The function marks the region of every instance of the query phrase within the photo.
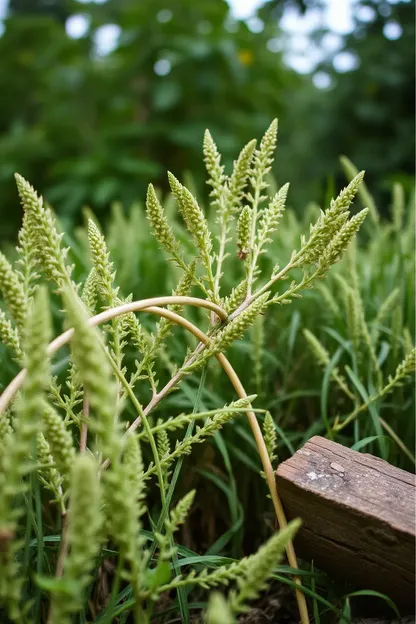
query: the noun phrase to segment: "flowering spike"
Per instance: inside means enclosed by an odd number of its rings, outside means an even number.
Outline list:
[[[15,174],[17,186],[23,207],[27,215],[26,221],[27,233],[32,238],[36,251],[36,255],[40,265],[47,277],[57,285],[59,290],[71,283],[71,268],[66,265],[65,260],[67,251],[61,245],[62,234],[58,232],[55,219],[50,209],[44,206],[42,197],[38,196],[36,192],[30,184],[19,174]]]
[[[147,210],[147,217],[151,225],[154,236],[162,247],[170,254],[175,257],[179,252],[179,243],[176,239],[163,211],[162,207],[156,195],[153,185],[149,184],[147,192],[146,204]]]

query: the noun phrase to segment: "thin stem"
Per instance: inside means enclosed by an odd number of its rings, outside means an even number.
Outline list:
[[[166,395],[169,392],[177,385],[183,376],[183,372],[179,369],[166,384],[161,390],[160,392],[154,395],[149,403],[143,411],[146,417],[158,404]],[[186,364],[191,364],[206,346],[201,340],[199,344],[196,348],[190,358],[186,360]],[[129,427],[126,433],[132,432],[140,426],[140,420],[136,419]]]
[[[286,516],[277,491],[275,475],[273,469],[267,449],[257,418],[253,412],[247,412],[247,416],[255,439],[272,499],[279,527],[281,529],[285,528],[287,524]],[[217,358],[230,380],[240,398],[246,398],[247,394],[239,378],[227,358],[222,354],[217,354]],[[308,612],[305,595],[301,590],[302,583],[300,577],[295,576],[294,580],[297,586],[295,590],[299,612],[302,624],[307,624],[309,620]],[[292,568],[298,568],[297,559],[292,540],[286,545],[286,551],[289,563]]]
[[[165,522],[169,508],[183,463],[184,457],[180,456],[175,466],[167,494],[166,501],[166,505],[161,511],[156,528],[157,533],[161,532]],[[203,367],[202,372],[193,410],[198,409],[202,392],[202,389],[205,383],[206,375],[206,366]],[[188,439],[192,434],[194,426],[194,422],[192,421],[188,423],[187,431],[185,435],[185,439]],[[154,540],[149,553],[149,560],[152,559],[157,548],[157,541]]]
[[[159,532],[169,511],[170,504],[179,475],[181,471],[185,455],[181,455],[178,459],[167,493],[166,504],[163,508],[158,523]],[[189,623],[188,597],[187,592],[184,588],[179,588],[177,593],[180,612],[182,620]],[[172,550],[172,566],[175,577],[180,574],[180,568],[178,564],[178,554],[175,546],[174,535],[171,528],[165,527],[168,528],[170,546]],[[207,368],[206,364],[203,368],[196,397],[194,404],[193,412],[198,409],[206,379]],[[189,439],[192,435],[195,421],[190,421],[186,432],[185,439]],[[156,539],[153,544],[152,552],[150,558],[154,553],[154,548],[156,545]]]
[[[88,399],[84,396],[83,411],[83,416],[84,420],[81,425],[80,443],[79,447],[81,452],[85,451],[87,444],[88,429],[89,407],[89,403]]]
[[[219,409],[213,409],[208,411],[202,412],[193,413],[184,416],[184,424],[188,423],[190,418],[193,422],[203,418],[205,419],[223,412],[230,412],[238,414],[244,412],[251,411],[250,409],[241,407],[234,407],[230,406]],[[164,421],[157,425],[151,428],[151,430],[154,435],[164,430],[171,430],[169,419],[168,421]],[[253,410],[256,413],[265,414],[268,410],[257,408]],[[138,438],[146,438],[146,433],[142,432],[137,435]],[[175,426],[175,429],[180,427]]]
[[[32,483],[34,486],[35,510],[37,534],[37,552],[36,573],[40,576],[43,570],[43,550],[44,546],[43,537],[42,507],[41,497],[38,476],[32,473]],[[41,593],[40,588],[37,588],[36,594],[35,611],[35,623],[39,621],[41,609]]]
[[[251,251],[251,256],[250,263],[247,280],[247,298],[251,297],[251,293],[255,264],[257,260],[257,257],[255,253],[255,242],[256,234],[257,216],[261,190],[260,188],[261,184],[258,182],[256,185],[254,199],[253,197],[252,210],[253,210],[250,237],[249,247]]]
[[[190,274],[189,266],[185,263],[183,259],[179,254],[172,252],[172,258],[175,260],[179,267],[183,269],[185,273]],[[193,280],[194,284],[198,286],[207,297],[209,297],[209,294],[203,282],[194,275]]]
[[[315,278],[319,274],[319,270],[317,270],[309,277],[304,276],[300,282],[294,285],[285,291],[280,295],[273,298],[273,303],[278,303],[285,300],[290,296],[292,296],[300,290],[307,287]]]
[[[138,414],[138,416],[134,422],[137,428],[142,422],[149,441],[154,459],[155,469],[158,479],[162,504],[165,504],[165,495],[164,482],[162,468],[156,442],[146,415],[142,406],[135,395],[133,390],[122,372],[119,368],[111,355],[106,351],[113,370],[119,381],[124,387],[134,406]],[[109,464],[109,458],[102,464],[102,469],[105,469]],[[104,343],[103,348],[105,349]]]
[[[383,418],[379,416],[378,419],[381,425],[402,451],[409,459],[413,465],[416,465],[415,457],[399,437]]]
[[[212,271],[211,260],[209,254],[207,254],[206,257],[205,261],[207,273],[208,282],[210,286],[212,292],[211,296],[215,299],[219,300],[219,296],[218,299],[215,290],[215,281],[214,276]]]
[[[220,289],[219,284],[221,276],[222,265],[226,255],[225,253],[225,249],[227,241],[228,232],[228,228],[224,219],[221,223],[221,227],[220,244],[219,251],[217,257],[217,263],[215,279],[215,295],[219,300],[220,293]]]
[[[344,381],[342,377],[337,373],[339,372],[333,370],[331,374],[333,379],[337,384],[340,389],[353,401],[355,401],[356,397],[355,396]]]
[[[63,572],[64,563],[68,550],[68,542],[67,535],[68,521],[69,515],[67,509],[63,515],[62,534],[60,544],[57,564],[56,569],[56,577],[59,578],[62,576]]]
[[[340,423],[336,421],[334,424],[333,429],[338,432],[345,428],[349,424],[362,412],[367,410],[371,404],[381,398],[386,394],[392,390],[393,386],[397,383],[398,379],[394,378],[393,380],[380,391],[374,395],[371,395],[366,402],[360,405],[352,412]]]
[[[151,448],[155,464],[155,467],[158,479],[162,506],[165,506],[166,502],[165,484],[164,481],[161,463],[155,439],[153,434],[148,420],[145,414],[143,412],[142,416],[143,426],[148,438]]]
[[[110,598],[109,603],[107,607],[108,611],[107,616],[104,621],[104,624],[111,624],[113,616],[113,610],[116,605],[117,601],[117,597],[119,590],[121,578],[122,570],[123,572],[124,561],[123,557],[119,556],[115,576],[113,580],[113,584]]]
[[[247,295],[246,300],[250,298],[252,301],[251,289],[254,282],[254,275],[258,260],[259,256],[260,250],[258,245],[254,245],[251,252],[251,256],[250,264],[248,272],[247,282],[249,285],[247,291]]]
[[[58,557],[55,574],[56,578],[62,578],[64,564],[68,551],[68,537],[67,533],[68,527],[68,517],[69,519],[68,508],[62,515],[62,529]],[[53,620],[53,609],[51,604],[49,611],[47,619],[47,624],[51,624]]]
[[[243,311],[257,298],[261,295],[268,291],[273,284],[280,279],[282,279],[287,272],[296,267],[295,263],[291,261],[278,274],[272,278],[262,287],[253,294],[250,294],[249,291],[245,300],[232,314],[230,314],[227,320],[229,322],[238,316]]]

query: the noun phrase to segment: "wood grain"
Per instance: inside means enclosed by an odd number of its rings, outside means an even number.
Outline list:
[[[356,452],[319,436],[315,436],[291,458],[280,465],[276,474],[279,492],[289,518],[302,517],[303,525],[296,539],[295,544],[298,554],[306,559],[313,559],[316,565],[338,577],[350,581],[358,588],[374,589],[387,594],[404,609],[414,608],[415,583],[415,476],[371,455]]]

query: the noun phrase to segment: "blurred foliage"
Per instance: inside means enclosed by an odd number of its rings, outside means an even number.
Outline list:
[[[199,159],[203,131],[208,125],[218,138],[219,147],[228,158],[255,133],[260,133],[272,117],[282,115],[290,100],[289,94],[301,80],[292,71],[284,67],[279,56],[267,50],[266,42],[277,27],[270,24],[262,33],[253,34],[244,22],[232,22],[228,16],[228,4],[223,0],[194,2],[190,0],[110,0],[104,4],[71,4],[73,12],[85,11],[91,18],[90,29],[84,38],[72,39],[67,36],[63,25],[53,18],[60,2],[51,7],[52,16],[45,16],[41,2],[36,18],[23,12],[7,20],[5,32],[0,40],[0,88],[4,96],[0,104],[0,126],[3,134],[0,144],[0,186],[2,190],[1,211],[9,233],[17,227],[18,218],[10,222],[10,206],[17,207],[11,174],[17,170],[30,179],[65,216],[74,216],[86,201],[100,212],[116,199],[127,205],[143,194],[146,183],[159,177],[168,168],[179,174]],[[120,43],[114,52],[105,56],[97,55],[93,33],[108,23],[121,27]],[[168,75],[156,75],[154,65],[162,60],[172,68]]]
[[[367,181],[384,206],[392,178],[399,178],[408,190],[414,167],[414,57],[410,52],[414,45],[414,3],[361,0],[356,3],[356,31],[343,39],[343,48],[360,58],[358,69],[341,74],[336,72],[330,56],[319,69],[329,74],[334,85],[325,91],[314,87],[310,76],[299,76],[284,64],[285,40],[279,28],[279,19],[289,6],[302,12],[323,7],[323,0],[271,0],[258,10],[264,29],[231,19],[226,0],[108,0],[102,3],[67,0],[9,0],[9,16],[0,40],[0,131],[0,216],[2,220],[1,238],[14,238],[20,219],[12,175],[16,170],[33,182],[58,210],[66,229],[79,217],[82,206],[88,204],[101,216],[116,199],[126,207],[142,196],[149,180],[165,185],[162,172],[169,168],[179,175],[192,168],[198,188],[203,189],[203,173],[199,157],[203,129],[210,127],[227,162],[252,135],[258,135],[275,115],[282,120],[276,173],[280,181],[293,180],[290,201],[300,209],[311,197],[322,203],[328,192],[343,181],[337,157],[344,152],[367,173]],[[86,35],[74,40],[65,33],[67,17],[83,14],[87,19]],[[120,33],[115,50],[105,55],[99,51],[99,38],[103,27]],[[391,42],[382,31],[388,22],[397,22],[403,30],[401,38]],[[360,7],[373,7],[375,19],[365,22],[357,18]],[[312,33],[316,44],[321,46],[326,29]]]
[[[343,173],[337,164],[340,154],[347,154],[360,169],[366,169],[366,181],[377,197],[381,206],[386,206],[394,180],[400,179],[409,193],[414,185],[415,151],[415,3],[407,0],[391,3],[386,0],[360,0],[354,4],[354,28],[352,33],[341,37],[341,47],[328,54],[325,60],[316,67],[315,73],[323,72],[329,76],[332,86],[320,91],[303,84],[293,102],[290,119],[285,119],[281,133],[292,133],[293,158],[302,171],[304,183],[309,190],[318,181],[322,184],[326,176],[333,188],[342,183]],[[271,0],[258,12],[264,21],[280,19],[285,9],[294,8],[303,14],[309,9],[322,9],[326,3],[322,0]],[[341,53],[350,53],[357,64],[357,68],[343,73],[334,69],[334,57]],[[318,48],[325,47],[325,39],[330,33],[327,28],[318,28],[312,34],[312,40]],[[398,39],[387,39],[386,30],[392,24],[398,28]],[[314,159],[309,158],[311,152],[318,156]],[[315,192],[313,197],[320,198]]]
[[[327,119],[331,120],[322,136],[322,140],[334,147],[338,146],[354,161],[357,166],[368,170],[367,183],[371,188],[379,181],[387,191],[386,182],[390,186],[399,173],[403,174],[402,180],[409,191],[413,184],[415,141],[415,56],[409,52],[414,48],[415,36],[415,4],[411,2],[392,4],[371,0],[361,4],[374,10],[375,21],[365,22],[357,18],[354,32],[345,38],[345,49],[357,56],[360,64],[356,72],[336,76],[329,60],[321,69],[329,71],[336,84],[332,98],[327,100]],[[398,39],[390,40],[385,37],[385,29],[395,23],[402,32]],[[337,118],[345,123],[336,122]]]
[[[68,7],[68,3],[61,0],[9,0],[9,14],[14,16],[20,14],[29,14],[34,16],[41,15],[47,15],[56,18],[64,23],[69,15]]]

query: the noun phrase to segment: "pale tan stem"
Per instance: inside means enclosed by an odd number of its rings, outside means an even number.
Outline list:
[[[59,548],[58,557],[55,574],[57,578],[61,578],[63,574],[64,565],[68,552],[69,543],[68,542],[68,528],[69,514],[67,509],[62,515],[62,531],[60,543]],[[47,624],[52,624],[54,618],[53,615],[53,608],[52,603],[49,610],[47,621]]]
[[[183,375],[183,371],[178,370],[158,393],[153,396],[149,403],[143,411],[143,415],[147,416],[166,395],[170,391],[177,385]],[[186,362],[188,365],[192,363],[205,347],[205,344],[201,340],[191,356]],[[141,419],[141,415],[131,423],[131,424],[127,430],[127,433],[135,430],[140,425]],[[172,320],[172,316],[167,316],[165,317]],[[154,309],[154,313],[158,314]],[[174,319],[173,322],[178,323]],[[158,309],[162,311],[162,308]],[[149,309],[145,310],[149,312]]]
[[[86,451],[88,433],[88,429],[89,407],[89,403],[88,398],[84,396],[83,411],[83,421],[81,424],[80,445],[79,446],[81,452]]]
[[[64,562],[68,551],[68,543],[67,534],[68,522],[69,514],[67,510],[63,517],[62,537],[60,543],[57,565],[56,570],[56,577],[60,578],[63,573]]]
[[[124,305],[109,309],[102,313],[89,319],[89,323],[94,326],[126,313],[136,311],[145,311],[167,318],[191,332],[205,345],[209,343],[210,339],[207,335],[189,321],[170,310],[165,310],[152,305],[155,301],[162,304],[185,303],[183,299],[196,299],[184,297],[164,297],[145,300]],[[283,528],[287,526],[287,520],[278,493],[273,469],[261,430],[254,412],[247,412],[248,419],[256,442],[273,503],[279,527]],[[219,352],[215,356],[226,373],[240,398],[246,398],[247,394],[239,378],[227,358]],[[302,624],[308,624],[309,620],[305,596],[300,589],[302,580],[298,577],[293,577],[299,588],[296,589],[296,594],[300,616]],[[50,343],[48,350],[50,354],[54,353],[62,346],[71,340],[73,333],[72,328]],[[286,547],[289,565],[296,569],[298,565],[292,541]],[[21,375],[26,371],[21,371],[17,377],[21,376],[20,386],[13,385],[13,390],[17,391],[24,380],[25,375]],[[195,300],[201,305],[200,301],[206,304],[210,303],[202,300]],[[226,314],[219,307],[215,306],[221,313]],[[210,304],[209,309],[213,309],[214,304]],[[15,382],[16,378],[5,391]]]
[[[261,430],[257,419],[254,412],[247,412],[247,416],[255,439],[272,499],[279,527],[281,529],[287,527],[287,522],[283,507],[277,489],[275,475]],[[247,395],[243,386],[239,378],[227,358],[222,354],[217,354],[217,358],[230,380],[240,398],[245,398]],[[302,583],[300,577],[295,576],[294,580],[298,586],[295,590],[300,617],[302,624],[307,624],[309,621],[308,611],[305,596],[301,589]],[[286,545],[286,552],[289,564],[293,568],[298,568],[297,559],[292,540]]]

